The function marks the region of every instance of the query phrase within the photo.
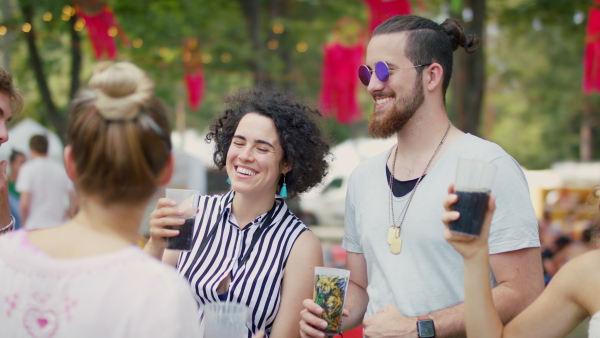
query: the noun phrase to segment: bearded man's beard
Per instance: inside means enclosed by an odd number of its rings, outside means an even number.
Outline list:
[[[387,138],[401,130],[412,117],[416,111],[422,104],[424,100],[424,95],[422,87],[422,81],[421,77],[417,77],[412,88],[411,92],[399,98],[396,97],[397,102],[394,106],[387,108],[388,112],[373,112],[369,120],[368,129],[369,134],[374,138]],[[385,114],[384,118],[378,119],[377,117],[381,114]]]

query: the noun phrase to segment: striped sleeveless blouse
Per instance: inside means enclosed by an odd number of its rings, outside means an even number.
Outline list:
[[[264,330],[268,337],[278,311],[281,298],[281,287],[287,260],[294,244],[299,235],[308,229],[296,216],[291,213],[282,199],[277,198],[270,224],[264,224],[264,232],[258,232],[268,213],[261,215],[253,222],[242,229],[232,220],[231,205],[235,192],[232,191],[223,195],[201,196],[199,203],[199,212],[196,218],[194,233],[194,246],[192,251],[181,253],[177,265],[179,273],[186,278],[199,305],[199,318],[203,318],[203,304],[219,301],[217,290],[220,283],[230,274],[231,280],[228,290],[227,301],[245,304],[250,308],[247,321],[248,337],[260,330]],[[202,240],[209,235],[216,225],[216,231],[200,254],[198,254]],[[248,252],[255,234],[261,233],[253,248]],[[247,260],[240,265],[241,258],[249,254]]]

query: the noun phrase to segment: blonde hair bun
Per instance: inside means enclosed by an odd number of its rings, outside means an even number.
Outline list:
[[[138,116],[140,110],[139,107],[152,98],[154,84],[141,69],[130,62],[100,63],[94,70],[89,82],[89,87],[95,91],[97,96],[95,105],[102,117],[109,120],[131,120]]]

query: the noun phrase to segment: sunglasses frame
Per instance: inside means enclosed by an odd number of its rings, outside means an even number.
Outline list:
[[[401,68],[390,70],[386,62],[382,61],[378,61],[375,65],[375,70],[371,70],[368,66],[364,64],[358,67],[358,76],[360,80],[363,85],[368,86],[374,72],[379,81],[384,83],[388,81],[391,72],[398,70],[415,68],[424,67],[431,65],[431,63],[422,64],[407,68]]]

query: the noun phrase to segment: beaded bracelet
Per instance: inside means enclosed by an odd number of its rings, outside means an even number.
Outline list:
[[[11,214],[11,222],[10,220],[9,224],[2,228],[0,228],[0,234],[11,231],[13,228],[15,223],[15,219]]]

